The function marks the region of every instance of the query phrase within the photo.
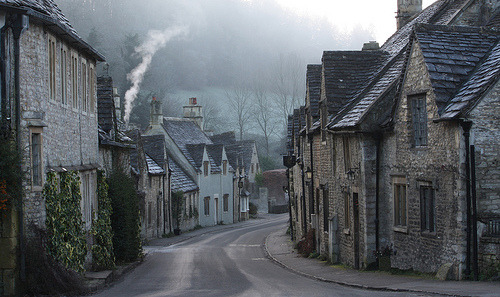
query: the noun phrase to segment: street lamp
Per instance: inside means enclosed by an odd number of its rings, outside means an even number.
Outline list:
[[[312,180],[312,171],[310,167],[308,167],[305,172],[306,174],[306,178],[310,180],[311,178]]]

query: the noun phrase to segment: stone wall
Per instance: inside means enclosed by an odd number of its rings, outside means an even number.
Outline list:
[[[461,198],[462,187],[460,181],[461,166],[457,166],[463,160],[459,154],[461,150],[460,134],[461,130],[456,123],[434,123],[433,120],[439,117],[431,84],[418,44],[414,45],[411,55],[401,98],[396,113],[396,121],[393,134],[386,135],[388,139],[384,142],[383,185],[386,197],[386,207],[392,211],[386,213],[385,221],[390,223],[386,226],[394,226],[392,231],[387,232],[394,253],[391,257],[392,266],[401,269],[412,269],[424,272],[436,272],[441,265],[447,263],[455,264],[456,269],[460,266],[463,260],[464,228],[464,204]],[[407,95],[423,93],[426,97],[428,142],[426,146],[415,147],[413,141],[411,119]],[[421,182],[432,186],[435,197],[435,232],[422,231],[421,224],[419,186]],[[395,226],[394,221],[394,204],[393,183],[397,177],[406,184],[407,214],[406,226]]]

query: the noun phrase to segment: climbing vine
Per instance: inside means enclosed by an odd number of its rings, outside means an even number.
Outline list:
[[[111,224],[112,207],[111,200],[108,195],[108,186],[103,171],[98,171],[97,178],[98,186],[97,190],[98,202],[98,210],[96,216],[94,217],[91,232],[94,237],[94,243],[92,247],[93,265],[94,270],[98,270],[113,269],[115,266],[115,258],[113,250],[113,232]]]
[[[15,146],[15,143],[10,135],[1,134],[0,137],[0,220],[4,217],[17,205],[16,201],[20,201],[19,199],[22,193],[21,182],[23,175],[19,165],[20,165],[20,158]]]
[[[48,172],[46,182],[43,193],[46,203],[46,224],[48,235],[48,245],[47,247],[49,254],[66,267],[75,271],[84,272],[84,267],[85,257],[87,252],[85,231],[83,229],[83,223],[80,203],[81,199],[80,190],[80,181],[77,172],[67,172],[61,173],[59,181],[57,174],[53,172]]]

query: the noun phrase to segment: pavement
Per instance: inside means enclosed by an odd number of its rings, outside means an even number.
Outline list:
[[[500,282],[447,281],[443,281],[416,276],[393,275],[388,272],[376,271],[361,271],[339,266],[329,265],[327,262],[316,259],[305,258],[296,252],[293,246],[290,236],[286,234],[286,228],[284,228],[272,233],[266,238],[265,245],[265,249],[269,258],[285,268],[301,275],[321,281],[334,283],[351,287],[371,290],[384,291],[417,293],[433,295],[452,296],[500,296]]]

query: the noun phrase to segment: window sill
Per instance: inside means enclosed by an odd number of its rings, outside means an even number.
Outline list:
[[[350,235],[350,229],[348,228],[344,228],[343,231],[344,234],[346,235]]]
[[[433,238],[437,238],[437,235],[435,231],[431,231],[433,232],[426,230],[422,230],[421,233],[422,237]]]
[[[408,228],[405,226],[394,226],[393,229],[394,233],[395,232],[401,233],[408,234]]]
[[[31,191],[34,192],[42,192],[43,190],[43,186],[32,186]]]

